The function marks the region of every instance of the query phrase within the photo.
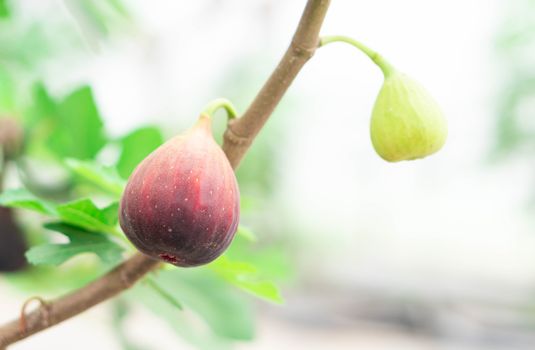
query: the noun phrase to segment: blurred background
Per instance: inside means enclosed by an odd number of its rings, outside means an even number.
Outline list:
[[[285,302],[281,305],[254,300],[242,293],[234,296],[235,307],[223,308],[213,323],[236,325],[238,334],[218,331],[214,342],[205,342],[205,324],[196,338],[185,325],[201,322],[192,316],[181,321],[164,320],[148,308],[132,302],[140,293],[102,304],[86,313],[16,345],[12,349],[64,349],[76,344],[77,349],[291,349],[457,349],[535,349],[535,96],[535,0],[407,1],[382,0],[366,1],[333,0],[322,33],[353,36],[383,54],[390,62],[426,86],[443,108],[449,122],[449,137],[444,150],[424,160],[390,164],[377,157],[368,135],[370,112],[383,79],[380,72],[363,54],[342,43],[320,49],[302,71],[249,152],[238,172],[244,214],[241,221],[259,237],[249,255],[257,254],[258,261],[280,285]],[[0,111],[22,123],[26,137],[22,156],[5,168],[4,188],[25,187],[46,198],[63,199],[92,191],[73,182],[61,161],[66,158],[93,159],[104,165],[117,164],[120,175],[128,176],[125,164],[141,160],[131,141],[136,129],[149,134],[140,142],[156,144],[190,127],[205,104],[216,97],[228,97],[243,112],[273,69],[289,42],[306,1],[260,0],[251,1],[225,0],[172,1],[4,0],[0,4]],[[0,322],[16,317],[24,300],[35,294],[51,297],[84,283],[101,272],[79,259],[64,266],[0,274]],[[29,243],[43,241],[39,216],[16,210],[15,220]],[[216,137],[224,130],[224,117],[216,118]]]

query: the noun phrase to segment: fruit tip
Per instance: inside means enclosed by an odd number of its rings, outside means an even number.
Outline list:
[[[197,121],[194,126],[194,128],[199,128],[207,130],[207,131],[211,132],[211,129],[212,119],[209,115],[205,113],[201,113]]]

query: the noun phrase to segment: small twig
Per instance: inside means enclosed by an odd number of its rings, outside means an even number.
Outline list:
[[[29,304],[33,301],[37,301],[41,304],[38,309],[41,311],[44,322],[48,324],[49,323],[49,306],[47,302],[42,298],[38,296],[33,296],[24,302],[21,308],[19,321],[20,329],[20,333],[26,333],[27,329],[26,322],[26,310]]]
[[[44,314],[40,308],[24,314],[24,327],[21,327],[20,319],[14,320],[0,327],[0,349],[14,343],[31,335],[55,325],[80,313],[124,291],[132,286],[140,279],[159,265],[159,262],[138,253],[133,256],[100,278],[81,288],[59,298],[46,303],[47,314]]]

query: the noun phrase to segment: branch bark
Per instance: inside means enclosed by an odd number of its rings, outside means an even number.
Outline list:
[[[224,136],[223,148],[233,168],[237,167],[258,133],[262,128],[305,63],[312,57],[319,43],[319,32],[331,0],[309,0],[306,6],[290,45],[276,68],[241,118],[230,121]]]
[[[331,0],[308,0],[308,1],[290,45],[276,68],[242,117],[230,121],[224,136],[223,150],[235,170],[255,138],[303,66],[313,55],[319,43],[319,32]],[[71,293],[49,302],[25,316],[23,328],[19,319],[10,322],[0,327],[0,349],[48,328],[79,314],[131,287],[146,274],[158,266],[158,262],[138,253],[108,273],[89,284]]]
[[[10,322],[0,328],[0,349],[6,348],[6,346],[59,323],[76,315],[77,315],[101,302],[106,300],[131,287],[142,277],[158,265],[158,261],[150,259],[139,253],[124,262],[102,277],[79,289],[71,293],[50,302],[27,314],[24,318],[24,328],[19,319]]]

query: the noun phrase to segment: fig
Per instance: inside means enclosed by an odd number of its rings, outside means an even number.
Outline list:
[[[385,80],[374,105],[371,119],[370,130],[372,143],[379,156],[388,161],[393,162],[423,158],[436,152],[444,145],[447,135],[447,123],[439,106],[426,90],[417,82],[406,75],[390,68],[385,75]]]
[[[393,162],[423,158],[436,152],[444,145],[447,135],[447,124],[439,106],[426,90],[420,84],[404,74],[398,71],[381,55],[360,42],[350,37],[339,35],[320,37],[320,47],[331,43],[338,42],[349,44],[366,54],[381,70],[385,78],[373,108],[370,129],[372,143],[375,150],[379,156],[388,161]]]
[[[15,221],[13,216],[13,212],[11,208],[0,207],[0,272],[14,272],[24,269],[27,265],[25,253],[27,246],[23,233]]]
[[[154,151],[139,164],[130,177],[121,200],[119,217],[121,226],[127,237],[139,251],[151,257],[182,267],[193,267],[211,262],[223,253],[234,237],[239,221],[239,191],[236,178],[232,168],[223,151],[213,138],[211,128],[211,118],[206,114],[202,114],[197,122],[190,130],[169,140]]]

